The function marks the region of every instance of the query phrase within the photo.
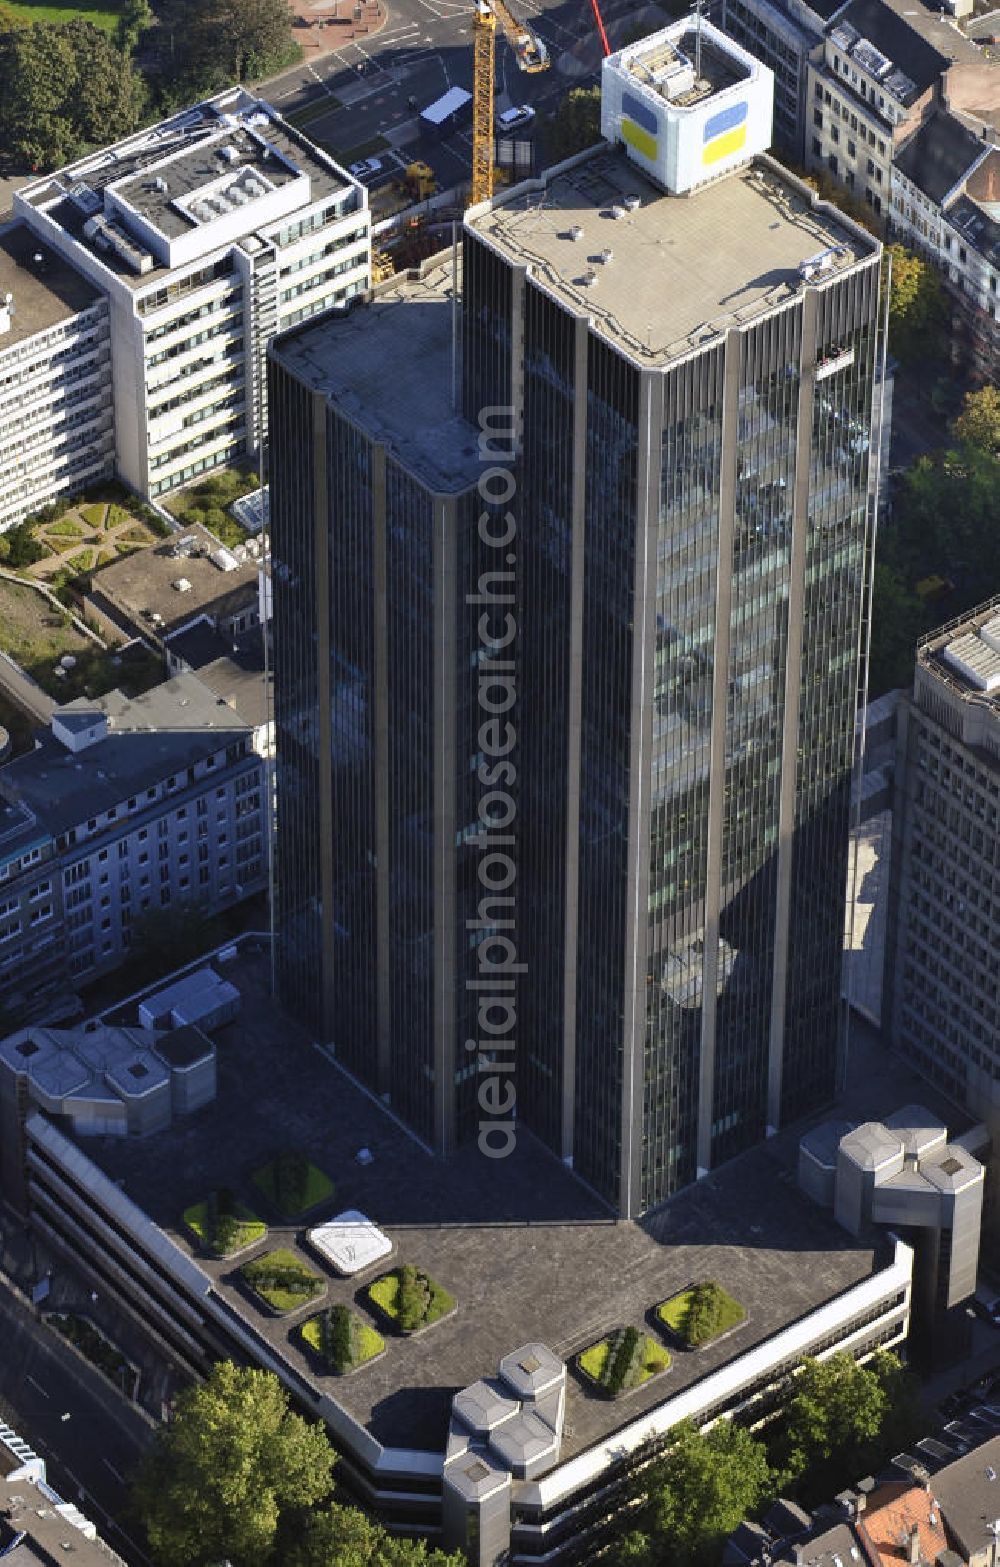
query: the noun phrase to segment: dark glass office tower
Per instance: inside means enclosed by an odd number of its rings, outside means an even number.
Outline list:
[[[870,572],[869,449],[878,306],[878,245],[765,157],[682,198],[664,194],[620,151],[603,150],[466,218],[457,342],[448,261],[344,320],[330,318],[279,339],[271,352],[272,484],[279,796],[279,963],[284,999],[430,1142],[445,1150],[480,1126],[482,1077],[502,1056],[464,1051],[479,1022],[468,983],[479,943],[506,930],[524,968],[516,980],[516,1115],[622,1214],[636,1214],[832,1093],[836,1079],[848,805],[862,622]],[[477,930],[481,743],[477,688],[484,655],[476,589],[494,559],[481,543],[478,434],[486,410],[515,430],[511,499],[490,514],[510,517],[513,594],[508,644],[513,683],[516,896],[512,926],[495,915]],[[454,375],[463,413],[450,411]]]

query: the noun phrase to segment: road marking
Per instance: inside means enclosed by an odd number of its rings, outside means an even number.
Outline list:
[[[40,1395],[49,1400],[50,1395],[37,1381],[33,1376],[27,1375],[25,1380],[33,1386]]]
[[[115,1477],[123,1486],[127,1485],[125,1478],[113,1464],[106,1458],[102,1456],[102,1461]]]

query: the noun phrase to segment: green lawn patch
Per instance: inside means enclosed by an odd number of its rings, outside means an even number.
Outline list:
[[[412,1333],[439,1320],[454,1309],[454,1299],[448,1292],[428,1275],[410,1264],[404,1264],[374,1281],[366,1291],[367,1298],[382,1315],[402,1334]]]
[[[222,1188],[210,1193],[207,1198],[188,1207],[183,1214],[183,1222],[204,1247],[222,1257],[228,1257],[262,1239],[266,1234],[266,1225],[228,1189]]]
[[[633,1326],[619,1329],[592,1345],[577,1357],[577,1364],[584,1377],[606,1396],[611,1398],[640,1386],[670,1366],[670,1353],[649,1336]]]
[[[287,1249],[277,1249],[245,1264],[239,1272],[252,1291],[274,1311],[280,1314],[292,1312],[319,1294],[324,1287],[324,1279],[309,1267],[293,1252]]]
[[[97,552],[90,548],[85,548],[68,558],[67,564],[71,571],[79,575],[83,575],[93,570],[96,559]]]
[[[108,507],[103,503],[87,503],[80,508],[81,515],[88,524],[95,530],[100,530],[104,524]]]
[[[44,531],[50,538],[74,540],[83,538],[86,531],[82,524],[74,518],[65,517],[45,527]]]
[[[107,32],[114,32],[119,20],[118,7],[104,3],[90,3],[86,0],[70,5],[35,4],[30,0],[5,0],[8,9],[16,16],[30,23],[64,23],[80,17]]]
[[[294,1221],[316,1207],[333,1199],[336,1189],[329,1177],[297,1150],[283,1150],[264,1166],[253,1172],[252,1180],[274,1210],[286,1220]]]
[[[385,1348],[385,1342],[380,1334],[344,1305],[337,1304],[306,1322],[301,1330],[303,1340],[327,1368],[338,1374],[343,1374],[360,1366],[381,1354]]]
[[[656,1319],[687,1348],[700,1348],[742,1322],[746,1315],[744,1308],[715,1281],[705,1281],[681,1292],[658,1305],[655,1311]]]

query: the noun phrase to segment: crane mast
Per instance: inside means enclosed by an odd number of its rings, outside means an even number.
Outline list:
[[[491,199],[494,187],[494,135],[495,39],[498,22],[513,50],[519,68],[529,74],[547,70],[550,64],[547,46],[528,24],[519,23],[504,0],[476,0],[474,31],[473,112],[473,155],[469,203],[473,205]]]

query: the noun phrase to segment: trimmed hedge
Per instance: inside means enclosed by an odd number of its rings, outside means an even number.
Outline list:
[[[449,1293],[429,1276],[410,1264],[404,1264],[371,1283],[366,1294],[402,1334],[411,1333],[438,1320],[454,1309],[455,1302]]]
[[[307,1267],[296,1254],[286,1249],[277,1249],[247,1263],[240,1270],[241,1276],[250,1288],[276,1312],[283,1313],[293,1311],[320,1292],[325,1285],[322,1277]]]
[[[336,1304],[304,1324],[301,1330],[303,1340],[331,1370],[338,1374],[343,1374],[362,1365],[383,1352],[385,1345],[382,1336],[342,1304]]]
[[[609,1398],[641,1385],[670,1365],[670,1354],[640,1329],[631,1326],[618,1329],[580,1354],[577,1363],[584,1375]]]
[[[745,1320],[746,1310],[715,1281],[704,1281],[661,1303],[656,1309],[656,1318],[688,1348],[700,1348]]]
[[[206,1199],[189,1207],[182,1215],[184,1223],[204,1246],[225,1258],[263,1238],[267,1226],[226,1187],[210,1193]]]
[[[297,1219],[317,1206],[334,1198],[336,1189],[334,1184],[324,1172],[310,1162],[304,1154],[294,1149],[285,1149],[251,1175],[253,1182],[282,1217],[289,1220]]]

